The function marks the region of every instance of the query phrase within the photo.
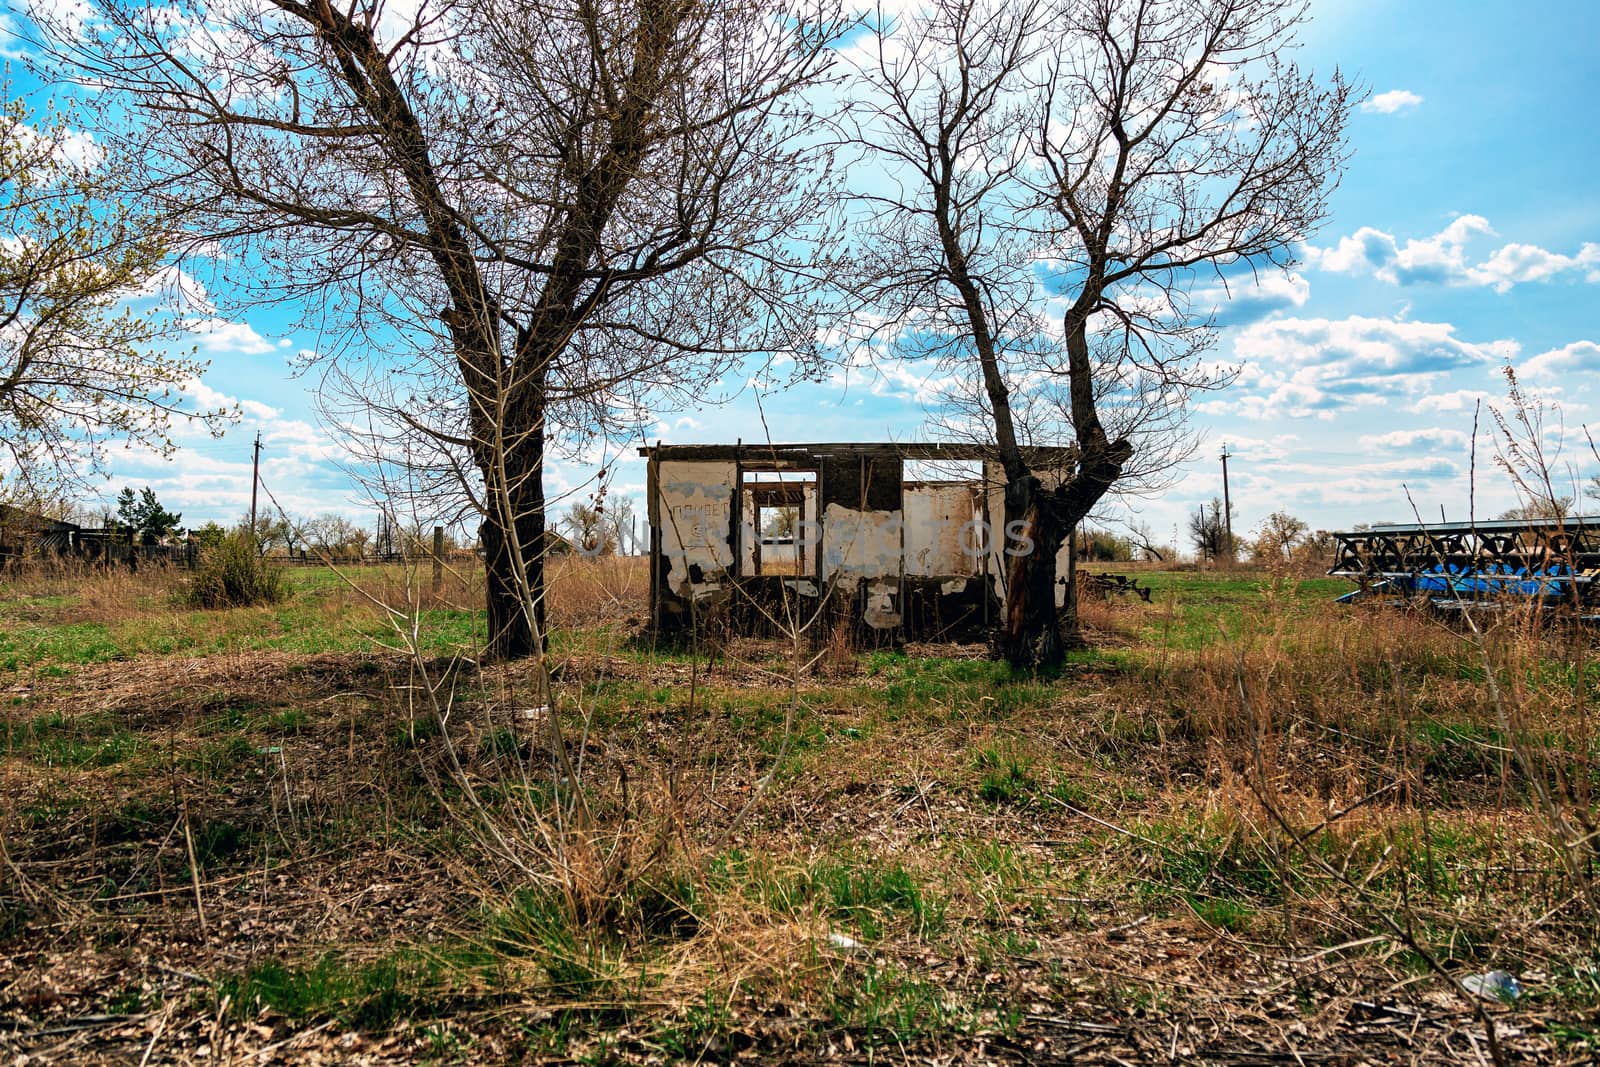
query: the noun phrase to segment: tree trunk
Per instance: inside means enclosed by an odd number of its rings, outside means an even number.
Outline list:
[[[486,456],[480,463],[486,486],[498,486],[502,461],[507,485],[503,509],[493,490],[488,491],[488,508],[479,531],[485,555],[489,661],[516,660],[543,653],[547,649],[544,570],[546,548],[546,522],[542,464],[543,454],[543,413],[538,418],[517,420],[514,434],[509,426],[504,438],[516,444],[505,448],[503,457]],[[514,519],[515,541],[505,517],[506,509]],[[527,583],[524,591],[515,550],[520,549],[520,570]]]
[[[1030,473],[1008,483],[1005,491],[1007,580],[1007,606],[1001,633],[1001,652],[1013,669],[1033,669],[1058,665],[1064,659],[1065,644],[1055,600],[1056,556],[1071,526],[1064,521],[1058,492],[1044,490],[1039,478]]]

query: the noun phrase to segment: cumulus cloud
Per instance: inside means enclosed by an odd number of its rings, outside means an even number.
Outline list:
[[[1475,273],[1482,283],[1491,285],[1499,292],[1506,292],[1517,283],[1546,281],[1564,273],[1583,271],[1590,282],[1600,281],[1600,244],[1585,243],[1576,256],[1565,256],[1528,244],[1512,243],[1498,249],[1476,269]]]
[[[1431,393],[1418,399],[1409,410],[1415,413],[1456,412],[1467,412],[1475,410],[1480,404],[1493,402],[1501,398],[1487,392],[1479,390],[1454,390],[1440,393]]]
[[[1497,235],[1486,219],[1477,215],[1462,215],[1431,237],[1407,240],[1402,246],[1394,234],[1371,227],[1362,227],[1330,248],[1304,247],[1305,261],[1321,270],[1338,273],[1370,273],[1389,284],[1406,285],[1426,283],[1456,286],[1486,286],[1503,293],[1517,284],[1548,281],[1566,275],[1582,273],[1587,281],[1600,282],[1600,244],[1586,242],[1575,255],[1563,255],[1529,244],[1513,242],[1503,245],[1475,264],[1469,259],[1467,245],[1476,238]]]
[[[253,418],[262,419],[274,418],[279,414],[277,410],[255,401],[249,401],[250,407],[248,411],[240,400],[213,388],[199,378],[192,378],[182,383],[181,390],[192,399],[197,410],[208,411],[231,411],[236,410]]]
[[[1368,113],[1391,114],[1412,110],[1420,106],[1424,99],[1421,95],[1405,89],[1394,89],[1375,95],[1361,104],[1361,110]]]
[[[1472,271],[1466,257],[1466,245],[1474,236],[1494,234],[1487,220],[1478,215],[1464,215],[1454,220],[1443,230],[1428,238],[1408,240],[1402,247],[1393,235],[1372,227],[1362,227],[1330,249],[1306,248],[1307,261],[1323,270],[1338,273],[1370,272],[1390,284],[1407,285],[1426,282],[1450,284],[1466,284]]]
[[[1243,329],[1234,342],[1234,356],[1243,363],[1238,385],[1217,399],[1197,406],[1207,414],[1231,414],[1251,419],[1320,417],[1328,420],[1348,409],[1409,402],[1428,391],[1440,378],[1459,370],[1491,366],[1516,353],[1515,342],[1472,343],[1456,337],[1453,324],[1354,317],[1339,320],[1290,318],[1256,323]]]
[[[259,333],[249,324],[220,318],[210,318],[191,324],[190,330],[199,348],[205,352],[215,354],[261,355],[276,351],[277,346]]]
[[[1600,344],[1586,340],[1571,343],[1563,347],[1538,354],[1525,361],[1517,370],[1520,375],[1531,378],[1549,378],[1563,375],[1600,373]]]
[[[1306,279],[1297,274],[1283,274],[1275,269],[1255,277],[1246,275],[1225,280],[1216,284],[1197,289],[1191,293],[1192,306],[1199,314],[1209,314],[1217,327],[1240,325],[1261,319],[1275,312],[1303,307],[1309,298],[1310,286]]]

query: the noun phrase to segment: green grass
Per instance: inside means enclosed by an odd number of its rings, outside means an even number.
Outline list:
[[[1151,602],[1139,624],[1140,645],[1146,650],[1158,649],[1195,651],[1216,645],[1260,626],[1264,620],[1271,623],[1284,622],[1316,612],[1352,588],[1346,580],[1329,578],[1287,580],[1219,572],[1152,572],[1138,575],[1142,584],[1152,589]]]
[[[270,960],[216,980],[213,989],[219,1005],[226,1002],[233,1019],[250,1021],[263,1011],[300,1024],[331,1017],[359,1029],[384,1030],[424,1009],[429,1002],[428,992],[439,984],[436,969],[409,955],[393,955],[368,963],[350,962],[330,953],[307,965]]]
[[[135,597],[128,616],[114,621],[40,621],[64,614],[69,618],[77,597],[28,598],[28,611],[13,603],[4,606],[5,625],[0,626],[0,670],[18,671],[28,669],[65,671],[86,664],[174,654],[206,656],[244,651],[267,650],[304,654],[371,651],[380,644],[395,645],[397,637],[385,616],[324,568],[289,568],[286,576],[293,593],[280,604],[219,610],[186,607],[171,595]],[[484,628],[482,611],[437,608],[421,611],[419,629],[427,655],[447,655],[480,644]],[[384,568],[357,568],[356,579],[377,583],[393,575]],[[50,611],[41,610],[40,601],[49,601]]]
[[[43,766],[76,769],[94,769],[112,767],[130,760],[145,747],[145,740],[108,715],[100,714],[68,716],[53,712],[26,719],[11,721],[0,720],[0,752],[13,754]]]
[[[950,1027],[956,1016],[942,988],[895,965],[875,962],[866,965],[857,973],[847,973],[836,979],[826,991],[828,1013],[835,1026],[861,1034],[867,1046],[899,1045]]]
[[[904,924],[918,937],[943,929],[948,901],[930,888],[900,863],[849,853],[821,857],[798,869],[775,866],[770,860],[736,850],[715,858],[709,870],[712,885],[737,887],[745,896],[782,914],[799,915],[813,909],[850,928],[870,942],[884,937],[892,924]]]
[[[1014,743],[995,743],[980,750],[975,757],[975,764],[981,775],[977,793],[980,799],[994,804],[1018,805],[1027,803],[1037,786],[1033,773],[1033,759]]]

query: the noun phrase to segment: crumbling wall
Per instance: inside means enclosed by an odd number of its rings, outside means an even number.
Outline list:
[[[772,445],[754,451],[740,446],[690,445],[649,448],[653,619],[664,632],[695,626],[728,627],[731,632],[760,633],[801,621],[816,635],[833,634],[841,623],[850,627],[859,641],[897,643],[908,638],[969,639],[981,637],[998,617],[1003,584],[1003,481],[993,463],[984,468],[989,484],[949,480],[905,483],[905,459],[978,462],[971,449],[931,444],[905,446],[886,444]],[[796,499],[805,517],[802,529],[805,574],[795,575],[792,561],[762,557],[756,503],[769,508],[790,495],[762,486],[764,472],[814,472],[815,479]]]
[[[724,588],[734,561],[732,523],[738,472],[733,461],[663,460],[655,464],[656,489],[651,499],[651,523],[659,544],[658,592],[665,591],[680,600],[694,600],[716,595]]]
[[[888,449],[824,455],[821,462],[822,548],[821,579],[841,597],[855,600],[861,621],[872,631],[898,630],[901,622],[900,579],[903,570],[902,461]]]
[[[978,574],[982,570],[983,537],[980,487],[970,483],[923,483],[906,485],[903,496],[905,528],[904,542],[905,574],[915,576],[966,576]]]

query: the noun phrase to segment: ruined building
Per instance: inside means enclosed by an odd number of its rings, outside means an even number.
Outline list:
[[[1005,532],[1003,474],[990,449],[975,445],[920,443],[839,443],[835,444],[661,445],[640,449],[648,461],[647,503],[650,532],[651,620],[657,631],[667,634],[715,625],[746,633],[773,633],[797,624],[815,633],[832,631],[842,620],[870,642],[894,643],[903,639],[979,639],[995,622],[1004,600],[1005,553],[1028,547]],[[1036,449],[1029,457],[1035,471],[1071,470],[1073,449]],[[1058,599],[1064,593],[1066,550],[1059,561]]]

